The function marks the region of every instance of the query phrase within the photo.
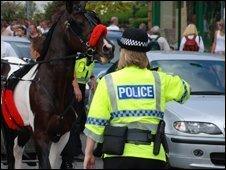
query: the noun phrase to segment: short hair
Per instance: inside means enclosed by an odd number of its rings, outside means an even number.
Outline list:
[[[112,23],[110,24],[117,22],[118,22],[118,18],[114,16],[113,16],[110,21]]]
[[[146,55],[146,52],[141,52],[133,51],[122,48],[120,54],[120,56],[118,64],[118,69],[121,69],[125,67],[133,65],[137,66],[142,69],[145,68],[147,68],[148,64],[148,59]]]
[[[152,34],[160,34],[160,27],[158,26],[153,26],[150,31],[151,31]]]

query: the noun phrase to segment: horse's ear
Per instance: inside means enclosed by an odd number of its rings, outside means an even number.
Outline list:
[[[73,10],[73,2],[71,0],[67,0],[66,3],[66,10],[67,10],[69,14],[71,14]]]
[[[81,1],[80,4],[83,9],[85,9],[87,2],[88,1]]]
[[[78,12],[78,13],[84,10],[86,5],[87,1],[73,1],[69,0],[67,1],[66,2],[66,8],[69,14],[71,14],[74,10],[74,12]]]

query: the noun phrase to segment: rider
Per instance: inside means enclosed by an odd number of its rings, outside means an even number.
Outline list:
[[[23,67],[11,74],[7,81],[7,87],[13,90],[19,81],[18,77],[19,78],[23,77],[33,66],[32,64],[30,65],[24,65]],[[32,60],[29,62],[32,63],[34,59],[35,62],[39,56],[40,57],[41,52],[43,47],[43,43],[45,39],[44,37],[40,36],[41,37],[37,36],[39,37],[34,37],[31,41],[30,52]]]

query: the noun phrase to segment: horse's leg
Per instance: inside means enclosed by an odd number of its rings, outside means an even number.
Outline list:
[[[15,139],[17,135],[16,132],[10,129],[2,122],[2,129],[4,141],[4,144],[5,146],[7,159],[8,169],[14,169],[15,160],[13,152],[14,140]]]
[[[28,141],[29,140],[31,135],[31,131],[30,131],[26,129],[22,129],[24,130],[20,131],[18,137],[15,139],[14,144],[14,148],[13,152],[14,150],[15,165],[15,169],[20,169],[22,168],[21,164],[22,166],[22,159],[23,153],[25,146],[25,145]]]
[[[34,134],[34,140],[36,145],[36,149],[38,157],[39,163],[39,169],[49,169],[51,168],[49,160],[50,144],[52,143],[50,142],[46,133],[42,131],[35,131]]]
[[[52,143],[51,146],[49,157],[50,162],[52,170],[53,169],[59,169],[61,164],[62,160],[60,156],[61,153],[68,141],[69,140],[70,132],[68,132],[64,134],[57,143]]]

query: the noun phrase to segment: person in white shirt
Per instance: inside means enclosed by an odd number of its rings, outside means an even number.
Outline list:
[[[118,27],[118,18],[116,17],[112,17],[110,21],[111,25],[110,23],[110,26],[107,27],[107,30],[117,30],[117,31],[121,29]]]
[[[148,33],[148,37],[153,40],[153,39],[157,39],[156,40],[158,43],[160,48],[159,50],[169,51],[171,50],[169,45],[166,39],[167,38],[162,37],[160,34],[160,30],[159,26],[155,26],[153,27],[152,27],[150,31]]]
[[[224,55],[225,53],[225,32],[224,21],[222,20],[218,22],[217,23],[217,31],[215,33],[214,41],[213,43],[211,52],[213,53],[222,54]]]
[[[1,42],[1,59],[2,59],[6,57],[15,57],[20,58],[18,56],[14,50],[9,43],[2,41]]]
[[[195,51],[204,52],[204,44],[201,36],[198,35],[198,32],[196,26],[193,24],[189,24],[186,28],[183,34],[182,40],[181,41],[179,50],[182,51]],[[192,45],[192,41],[194,42]]]

